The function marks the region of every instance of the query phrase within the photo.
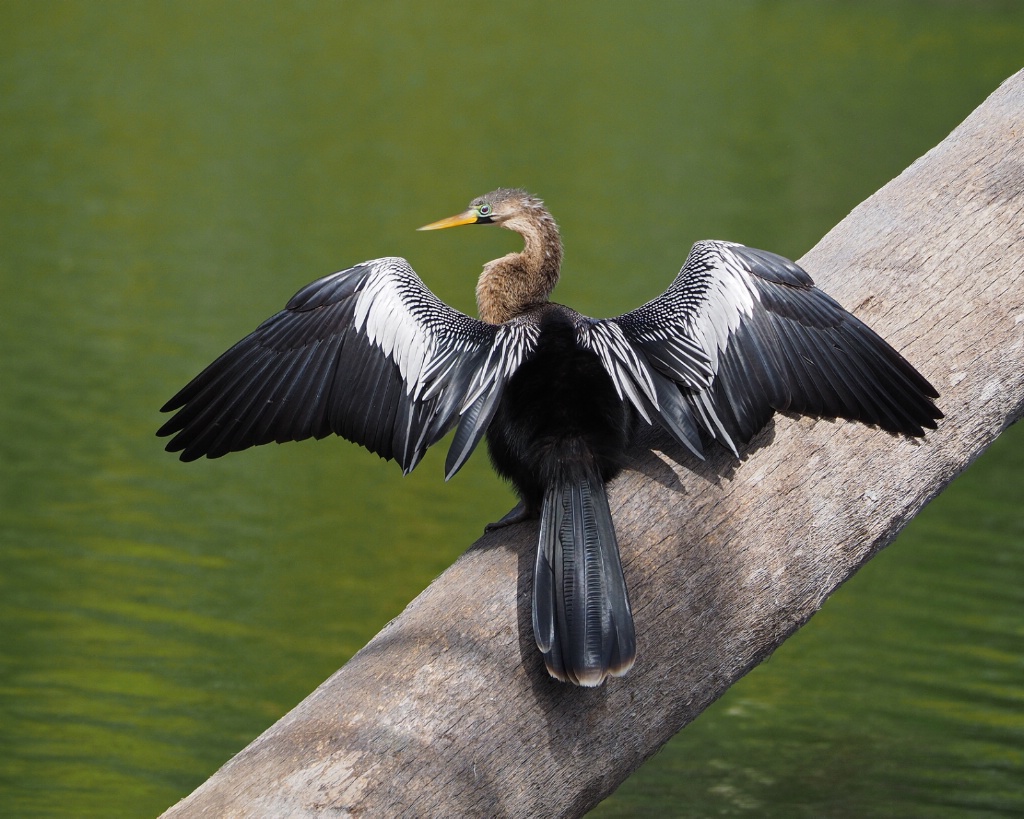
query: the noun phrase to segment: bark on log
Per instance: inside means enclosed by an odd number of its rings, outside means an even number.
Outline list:
[[[823,288],[881,333],[937,386],[945,419],[921,441],[901,439],[858,424],[778,416],[737,463],[721,450],[701,464],[654,435],[609,492],[638,630],[638,659],[633,672],[596,690],[582,690],[549,680],[532,640],[529,592],[536,528],[530,523],[486,535],[338,672],[164,816],[173,817],[370,815],[377,816],[579,816],[608,794],[647,758],[808,619],[828,597],[1021,414],[1024,403],[1024,77],[1024,71],[1010,78],[949,137],[857,208],[800,262]]]

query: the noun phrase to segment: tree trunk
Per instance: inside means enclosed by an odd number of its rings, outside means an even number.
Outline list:
[[[530,629],[530,593],[537,524],[523,524],[485,535],[337,673],[164,816],[305,816],[363,814],[378,816],[579,816],[607,795],[656,750],[804,623],[833,591],[874,554],[1022,413],[1024,321],[1024,83],[1023,71],[1010,78],[949,137],[853,211],[800,262],[823,288],[875,329],[937,386],[945,419],[922,440],[898,438],[860,424],[778,415],[737,461],[718,447],[700,464],[653,432],[609,492],[636,620],[639,658],[630,674],[591,691],[556,683],[545,672]]]

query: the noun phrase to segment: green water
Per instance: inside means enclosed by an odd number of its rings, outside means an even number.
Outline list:
[[[157,408],[192,375],[312,278],[376,255],[405,255],[441,297],[468,311],[479,264],[515,247],[514,237],[495,231],[413,232],[499,184],[524,186],[543,195],[561,222],[568,258],[558,298],[596,316],[618,313],[661,291],[697,238],[730,238],[798,257],[847,211],[943,137],[1024,61],[1024,10],[1015,2],[512,3],[466,6],[436,4],[10,2],[0,4],[0,526],[0,816],[152,816],[186,794],[342,663],[513,503],[479,456],[449,485],[441,481],[443,451],[435,452],[410,476],[339,439],[262,449],[184,466],[160,450]],[[1019,477],[1024,431],[1013,429],[766,664],[748,676],[601,806],[595,816],[983,816],[1024,814],[1024,514]]]

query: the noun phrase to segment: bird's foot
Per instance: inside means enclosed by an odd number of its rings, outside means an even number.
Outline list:
[[[489,532],[501,528],[528,520],[534,516],[527,508],[523,502],[521,502],[504,516],[500,520],[487,524],[484,531]]]

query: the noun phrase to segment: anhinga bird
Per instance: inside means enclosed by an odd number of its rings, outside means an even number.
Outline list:
[[[209,366],[162,408],[177,413],[157,433],[175,436],[166,447],[187,462],[205,455],[212,458],[260,444],[340,435],[412,471],[428,447],[456,427],[446,462],[446,478],[458,471],[485,433],[495,469],[515,486],[522,503],[498,524],[540,516],[533,590],[533,629],[551,676],[587,687],[627,671],[634,663],[636,635],[604,485],[621,470],[635,426],[657,422],[683,446],[702,458],[702,435],[732,449],[751,440],[777,410],[858,420],[901,435],[920,436],[940,418],[934,387],[886,342],[817,287],[803,269],[778,255],[728,242],[702,241],[694,245],[681,271],[663,295],[617,318],[593,320],[548,299],[558,279],[563,250],[557,225],[540,200],[521,190],[503,188],[473,200],[465,213],[424,226],[424,230],[471,224],[495,224],[521,234],[526,247],[486,264],[476,287],[479,321],[440,302],[403,258],[380,258],[328,276],[303,287],[286,306]]]

